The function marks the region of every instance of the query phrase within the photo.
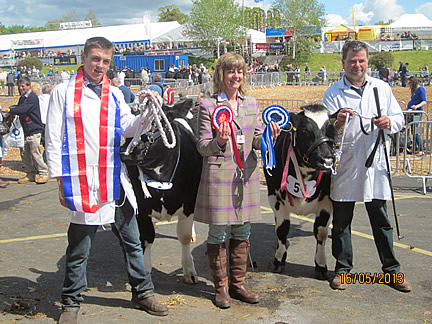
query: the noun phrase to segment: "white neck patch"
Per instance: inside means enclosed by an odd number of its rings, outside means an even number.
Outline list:
[[[328,119],[328,115],[326,111],[315,112],[307,111],[309,110],[304,110],[304,112],[305,116],[315,121],[319,129],[321,129],[324,124]]]

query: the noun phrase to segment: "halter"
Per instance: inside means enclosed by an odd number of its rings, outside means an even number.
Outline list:
[[[303,156],[303,161],[307,164],[309,164],[309,158],[311,153],[320,145],[324,143],[334,143],[334,140],[327,137],[325,136],[321,136],[323,137],[319,137],[310,147]]]

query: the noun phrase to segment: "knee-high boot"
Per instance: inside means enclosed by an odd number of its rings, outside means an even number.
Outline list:
[[[229,294],[233,298],[240,300],[244,302],[253,304],[259,302],[259,296],[250,292],[247,288],[245,284],[246,273],[248,252],[249,246],[249,241],[247,240],[240,241],[231,239],[230,241],[229,254],[230,278]]]
[[[215,305],[220,308],[229,308],[231,305],[231,299],[229,295],[228,288],[227,265],[227,261],[225,243],[219,244],[207,244],[207,251],[209,263],[212,272],[213,280],[215,287]]]

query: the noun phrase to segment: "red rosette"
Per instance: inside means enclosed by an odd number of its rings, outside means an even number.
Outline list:
[[[220,106],[216,106],[212,114],[212,126],[217,130],[218,130],[222,123],[227,122],[231,125],[233,118],[233,113],[230,107],[226,105],[218,105]]]

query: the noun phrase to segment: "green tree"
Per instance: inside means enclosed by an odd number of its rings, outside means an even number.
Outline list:
[[[388,52],[379,52],[379,53],[371,55],[370,54],[369,61],[369,66],[373,66],[379,69],[380,68],[384,67],[385,65],[392,66],[394,61],[394,57],[392,53]]]
[[[326,7],[317,0],[275,0],[272,7],[280,12],[281,27],[287,29],[292,29],[293,35],[291,42],[293,55],[294,60],[297,54],[301,54],[302,57],[306,57],[312,53],[313,49],[316,45],[316,41],[312,36],[302,32],[305,28],[314,26],[321,29],[325,24],[325,20],[324,16]],[[297,53],[298,50],[303,53]]]
[[[28,57],[24,59],[19,61],[18,66],[19,68],[25,66],[29,68],[33,68],[31,67],[34,66],[40,71],[42,70],[43,66],[43,64],[41,60],[35,57]]]
[[[220,50],[220,46],[223,42],[225,48],[227,40],[235,43],[244,38],[245,33],[245,29],[241,27],[242,21],[242,14],[238,4],[232,0],[195,0],[187,22],[187,34],[198,41],[204,48],[212,48],[217,47],[217,57],[219,57]]]
[[[2,25],[1,27],[0,25],[0,30],[1,30],[0,34],[9,34],[26,33],[33,32],[42,31],[46,30],[45,27],[38,27],[19,25],[14,25],[7,27]]]
[[[161,22],[176,21],[182,24],[186,23],[188,16],[180,11],[176,6],[172,5],[166,5],[168,6],[161,7],[157,10],[159,10],[159,20],[157,21]]]
[[[379,21],[374,24],[375,25],[388,25],[392,23],[393,22],[395,21],[392,19],[390,19],[386,22],[382,20]]]
[[[74,9],[72,9],[63,16],[62,18],[49,21],[45,24],[46,29],[51,30],[55,30],[59,29],[59,24],[63,22],[72,22],[79,21],[81,20]]]
[[[93,9],[91,8],[90,8],[88,13],[84,20],[86,21],[90,20],[92,24],[93,27],[98,26],[102,26],[102,25],[97,18],[95,13]]]

